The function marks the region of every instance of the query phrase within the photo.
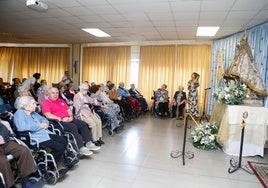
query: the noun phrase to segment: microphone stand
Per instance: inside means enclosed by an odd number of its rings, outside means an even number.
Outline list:
[[[206,109],[205,108],[206,104],[204,103],[206,103],[207,91],[211,89],[212,88],[206,88],[205,91],[204,99],[203,104],[203,113],[201,117],[200,118],[200,124],[202,121],[203,120],[205,119],[208,123],[209,121],[209,120],[206,114]]]

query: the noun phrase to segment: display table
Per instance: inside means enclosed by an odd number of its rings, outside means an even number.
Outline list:
[[[210,122],[216,122],[220,124],[220,127],[217,140],[222,147],[224,152],[230,155],[239,156],[240,147],[241,131],[242,116],[245,111],[249,112],[248,113],[248,118],[245,119],[246,124],[245,128],[244,137],[243,156],[254,156],[258,155],[263,156],[264,154],[264,147],[266,139],[266,127],[268,124],[268,109],[264,107],[249,106],[243,105],[226,105],[216,104],[211,115],[211,119]]]

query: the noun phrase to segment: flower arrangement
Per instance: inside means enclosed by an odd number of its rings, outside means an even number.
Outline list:
[[[216,91],[216,95],[215,95],[218,102],[222,104],[235,105],[242,103],[242,101],[246,98],[247,94],[247,86],[241,81],[237,81],[233,82],[225,84],[224,85],[223,87],[219,87]]]
[[[203,124],[199,124],[201,125],[199,127],[195,127],[194,131],[191,132],[191,138],[193,142],[193,146],[200,149],[206,150],[210,150],[217,149],[220,147],[216,140],[216,138],[215,134],[217,134],[219,129],[219,125],[216,123],[207,123]]]

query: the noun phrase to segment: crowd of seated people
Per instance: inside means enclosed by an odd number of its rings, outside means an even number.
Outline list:
[[[57,163],[61,160],[62,156],[67,144],[68,140],[64,137],[55,134],[48,130],[48,124],[52,122],[57,127],[63,132],[68,132],[74,135],[78,148],[78,153],[84,156],[92,155],[93,151],[97,151],[104,144],[102,130],[102,120],[89,105],[90,104],[100,109],[110,117],[112,129],[120,126],[120,120],[119,115],[123,117],[123,121],[130,121],[138,117],[141,112],[147,112],[149,108],[145,99],[141,93],[135,86],[135,84],[131,84],[129,89],[125,88],[124,82],[119,82],[118,87],[111,81],[107,81],[106,85],[93,82],[89,85],[88,82],[81,83],[76,92],[73,80],[67,70],[65,73],[57,88],[49,86],[44,78],[38,85],[37,83],[41,75],[37,72],[30,78],[21,83],[19,78],[14,78],[11,87],[8,84],[2,84],[0,79],[1,90],[10,87],[10,93],[9,97],[12,98],[13,103],[10,104],[14,113],[14,122],[18,130],[22,131],[26,130],[31,132],[33,137],[37,138],[42,146],[51,148],[51,152]],[[186,100],[186,96],[181,86],[175,93],[171,105],[171,112],[169,110],[169,94],[167,90],[167,86],[163,83],[162,87],[155,91],[155,108],[158,108],[158,116],[167,116],[171,113],[171,117],[176,116],[176,111],[178,108],[178,118],[182,118]],[[36,111],[36,104],[40,104],[40,109]]]
[[[43,102],[42,107],[42,112],[48,119],[52,119],[60,121],[65,131],[67,131],[73,134],[77,143],[79,150],[79,152],[83,155],[90,155],[94,153],[91,150],[95,151],[101,149],[93,143],[91,134],[86,123],[78,119],[75,119],[72,111],[67,104],[63,99],[59,98],[59,90],[54,87],[50,87],[49,92],[48,99]]]

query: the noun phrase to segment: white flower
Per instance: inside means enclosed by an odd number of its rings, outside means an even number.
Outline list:
[[[207,124],[202,124],[194,129],[195,130],[191,132],[191,136],[193,143],[193,144],[195,147],[200,148],[206,150],[214,149],[218,148],[218,146],[215,135],[216,134],[218,133],[219,126],[215,123],[205,123]]]
[[[238,82],[230,82],[230,83],[223,86],[224,87],[219,87],[216,91],[215,95],[217,100],[221,103],[226,104],[237,104],[241,103],[244,98],[246,98],[246,96],[247,86],[243,83],[240,81],[236,81]]]

